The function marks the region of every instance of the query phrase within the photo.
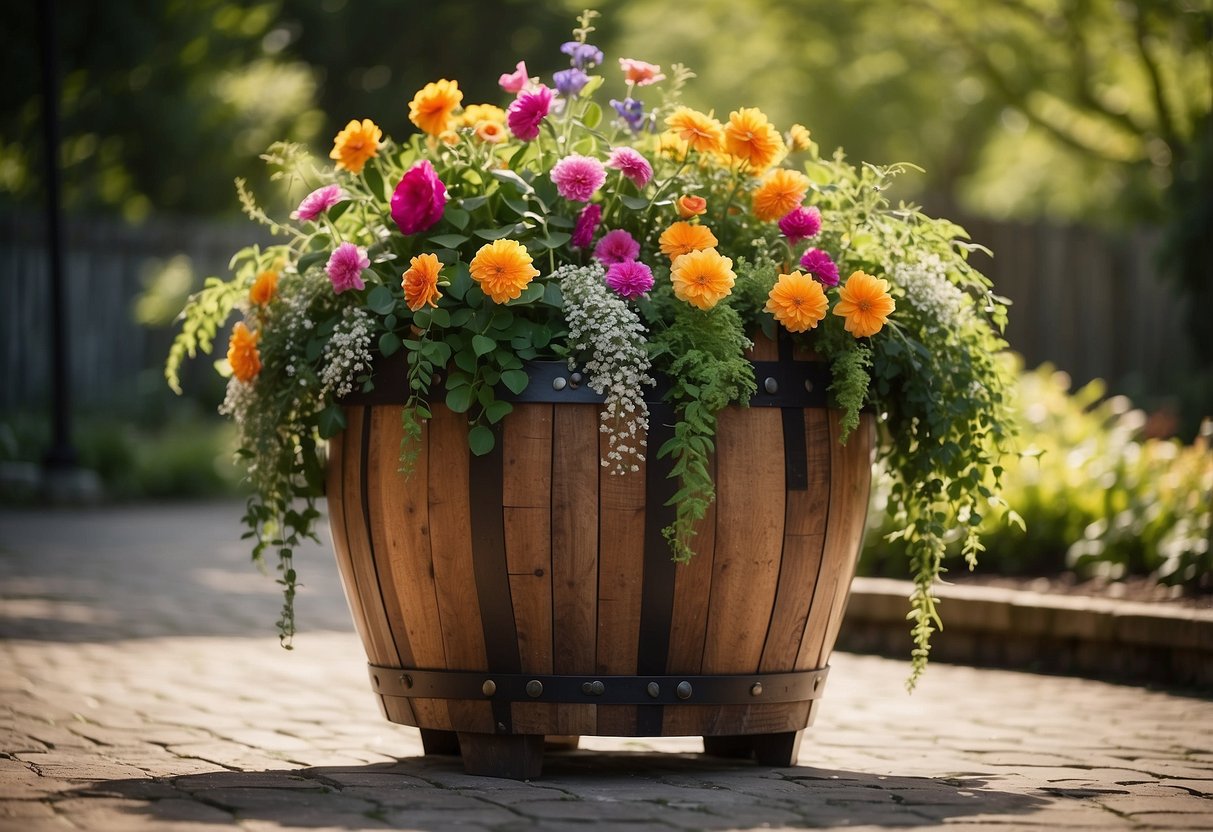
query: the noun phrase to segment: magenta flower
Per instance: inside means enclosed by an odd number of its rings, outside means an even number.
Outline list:
[[[778,227],[791,243],[795,244],[803,240],[814,236],[820,231],[822,222],[820,211],[816,206],[807,207],[799,206],[779,220]]]
[[[307,221],[313,220],[347,198],[341,188],[335,184],[321,187],[313,191],[303,199],[296,210],[289,215],[293,219]]]
[[[447,192],[445,186],[428,160],[423,160],[410,167],[396,187],[391,199],[390,208],[391,215],[403,234],[409,235],[429,229],[441,219],[447,200]]]
[[[551,178],[555,183],[560,196],[569,201],[588,202],[594,193],[605,183],[606,173],[602,162],[590,157],[575,154],[563,158],[555,164],[550,174]]]
[[[512,73],[502,74],[499,79],[499,86],[505,91],[509,93],[516,94],[526,87],[529,80],[526,66],[524,61],[519,61],[516,66],[516,70]]]
[[[641,154],[631,147],[621,147],[612,151],[607,163],[607,167],[619,170],[639,188],[643,188],[652,178],[653,170],[649,162]]]
[[[520,93],[514,102],[508,107],[507,120],[511,132],[521,140],[530,141],[537,137],[543,120],[549,113],[552,101],[552,90],[541,84],[535,89]]]
[[[581,249],[588,248],[601,218],[602,212],[601,206],[591,203],[584,208],[577,219],[570,243],[572,248]]]
[[[838,268],[828,253],[816,248],[809,248],[800,260],[800,266],[824,284],[828,286],[836,286],[839,281],[839,273]]]
[[[636,260],[640,252],[640,246],[627,231],[620,229],[610,231],[604,235],[595,248],[593,256],[603,264],[608,266],[612,264]]]
[[[363,289],[365,285],[361,277],[361,272],[370,266],[370,261],[367,257],[365,249],[348,242],[342,242],[331,255],[326,266],[326,271],[334,289],[334,293],[339,294],[350,289]]]
[[[648,266],[638,261],[631,260],[611,264],[606,274],[605,281],[609,287],[622,297],[631,300],[638,298],[652,288],[654,280],[651,270]]]

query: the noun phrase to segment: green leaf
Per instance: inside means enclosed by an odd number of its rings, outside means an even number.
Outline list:
[[[459,204],[468,212],[474,211],[483,206],[487,201],[489,197],[482,195],[462,199]],[[447,209],[448,216],[451,209]]]
[[[649,204],[649,200],[645,197],[626,195],[622,195],[621,200],[625,206],[633,210],[643,210],[648,208]]]
[[[483,456],[491,452],[496,444],[496,440],[493,431],[485,425],[477,425],[470,430],[468,437],[469,447],[472,453],[477,456]]]
[[[591,101],[587,106],[582,117],[582,122],[587,128],[592,129],[596,128],[601,121],[603,113],[602,108],[596,103]],[[602,76],[597,76],[600,84]],[[586,84],[588,89],[591,84]],[[586,94],[584,88],[582,93]]]
[[[330,252],[323,251],[303,255],[299,260],[297,264],[297,269],[300,275],[304,274],[311,268],[319,263],[327,261],[330,256]]]
[[[491,338],[481,334],[475,334],[472,339],[472,346],[476,356],[479,357],[493,351],[496,347],[496,342]]]
[[[384,285],[378,285],[369,294],[367,300],[367,305],[370,309],[378,314],[383,315],[389,314],[395,309],[396,303],[396,299],[389,288]]]
[[[469,237],[458,234],[441,234],[429,237],[429,242],[447,248],[454,249],[468,241]]]
[[[533,192],[533,188],[518,174],[512,170],[506,169],[494,168],[489,172],[493,177],[504,183],[510,184],[517,190],[519,194],[526,195]]]
[[[461,369],[469,373],[475,373],[477,363],[476,356],[472,351],[466,350],[461,350],[455,353],[454,360],[456,365]]]
[[[467,263],[460,262],[455,264],[454,271],[450,284],[445,288],[445,294],[449,294],[454,300],[463,300],[467,291],[473,284],[473,280]],[[458,327],[461,324],[453,324]]]
[[[431,317],[433,325],[443,328],[450,327],[450,312],[444,308],[439,307],[431,309]]]
[[[343,407],[335,403],[329,405],[318,414],[317,423],[317,429],[321,438],[329,438],[340,432],[346,425]]]
[[[454,412],[459,413],[466,413],[473,401],[473,388],[469,385],[464,385],[448,391],[445,400],[447,407]]]
[[[563,297],[558,284],[553,282],[544,285],[543,303],[556,308],[563,308]]]
[[[501,374],[501,382],[512,392],[516,395],[521,394],[527,386],[529,382],[529,376],[525,371],[519,370],[507,370]]]
[[[513,406],[508,402],[495,399],[485,407],[485,416],[491,423],[495,424],[500,421],[513,410]]]
[[[493,241],[507,237],[514,233],[517,225],[510,225],[491,229],[477,229],[474,231],[475,235],[489,241]]]
[[[379,338],[379,349],[384,357],[390,356],[399,350],[401,346],[401,339],[395,332],[386,332]]]
[[[471,309],[465,307],[461,307],[454,310],[450,315],[450,321],[449,326],[455,328],[463,327],[475,314]]]
[[[466,227],[470,220],[470,215],[468,211],[453,207],[447,207],[443,215],[445,219],[449,221],[456,227],[462,230]]]

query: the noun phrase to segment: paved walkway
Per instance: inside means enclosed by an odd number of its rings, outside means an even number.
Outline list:
[[[276,586],[252,572],[236,530],[240,505],[0,513],[0,830],[268,830],[299,829],[528,830],[733,830],[798,828],[997,830],[1062,829],[1213,829],[1213,701],[1090,681],[935,664],[912,697],[902,691],[906,663],[845,654],[836,655],[821,716],[805,736],[798,768],[775,769],[703,759],[696,739],[583,739],[583,751],[548,755],[542,780],[523,783],[467,776],[453,758],[423,758],[417,731],[387,723],[378,714],[327,552],[316,546],[301,555],[300,635],[294,652],[280,650],[271,632],[277,608]]]

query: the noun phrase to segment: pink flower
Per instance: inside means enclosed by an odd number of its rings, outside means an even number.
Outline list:
[[[639,245],[627,231],[620,229],[610,231],[604,235],[595,248],[593,256],[602,263],[608,266],[612,264],[635,260],[639,257],[640,249]]]
[[[641,262],[633,260],[611,264],[606,274],[605,281],[609,287],[622,297],[626,299],[634,299],[649,291],[653,287],[654,279],[649,267]]]
[[[520,93],[514,102],[509,106],[507,116],[508,126],[515,136],[525,141],[531,141],[538,136],[541,123],[550,110],[552,99],[552,90],[541,84],[535,89]]]
[[[630,84],[634,84],[638,86],[646,86],[664,80],[665,76],[661,72],[660,66],[642,61],[632,59],[620,58],[619,63],[625,74],[625,80]]]
[[[570,243],[572,248],[581,249],[588,248],[602,216],[602,207],[596,204],[588,204],[582,211],[577,219]]]
[[[303,199],[296,210],[290,214],[291,219],[310,221],[315,219],[338,203],[345,200],[346,196],[340,187],[334,184],[321,187],[313,191]]]
[[[838,267],[827,253],[817,248],[809,248],[799,261],[801,266],[825,285],[830,286],[836,286],[839,281],[839,274]]]
[[[559,195],[568,201],[588,202],[594,193],[605,183],[606,173],[602,163],[591,157],[574,154],[563,158],[555,164],[550,174],[551,178],[556,185]]]
[[[365,249],[348,242],[342,242],[331,255],[326,266],[326,271],[333,286],[334,293],[339,294],[350,289],[363,289],[365,285],[361,277],[361,272],[370,266],[370,261],[367,257]]]
[[[621,147],[612,151],[607,163],[608,167],[619,170],[639,188],[643,188],[653,176],[653,170],[650,164],[641,154],[631,147]]]
[[[526,66],[524,61],[519,61],[516,66],[516,70],[512,73],[502,74],[499,79],[499,85],[506,92],[515,94],[523,90],[529,81],[529,77],[527,71]]]
[[[429,229],[441,219],[447,200],[447,192],[445,186],[428,160],[423,160],[413,165],[404,175],[396,187],[392,196],[390,206],[391,215],[403,234],[408,235]]]
[[[780,230],[792,244],[816,235],[820,231],[822,223],[820,211],[816,206],[807,207],[799,206],[780,219],[778,225]]]

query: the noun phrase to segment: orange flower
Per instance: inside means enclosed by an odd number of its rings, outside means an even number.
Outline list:
[[[699,152],[714,153],[724,149],[724,132],[722,126],[715,118],[684,106],[679,106],[666,120],[666,125],[670,128],[693,149]]]
[[[475,126],[475,136],[480,140],[489,143],[495,144],[501,142],[507,137],[506,128],[501,124],[494,121],[485,120],[478,122]]]
[[[706,199],[702,197],[691,195],[683,195],[676,202],[676,207],[679,215],[682,219],[687,220],[706,213],[707,207]]]
[[[418,91],[409,104],[409,120],[424,132],[432,136],[438,136],[451,128],[451,116],[462,100],[463,95],[456,82],[443,79],[425,85],[422,90]]]
[[[798,124],[793,124],[789,131],[788,138],[788,143],[791,151],[795,152],[807,150],[812,146],[811,134],[809,130],[802,125]]]
[[[234,327],[230,338],[227,358],[235,378],[244,383],[250,382],[260,371],[262,366],[256,344],[260,334],[249,330],[243,322],[237,322]]]
[[[681,255],[673,261],[671,276],[674,292],[676,297],[703,310],[711,309],[722,299],[730,294],[735,281],[735,275],[732,269],[732,260],[719,254],[713,247]]]
[[[753,195],[753,213],[759,220],[766,221],[777,220],[799,206],[805,197],[810,183],[805,175],[796,171],[784,168],[777,168],[766,176]]]
[[[719,242],[706,226],[680,221],[669,226],[660,236],[659,243],[661,251],[669,257],[672,261],[684,254],[695,251],[714,248]]]
[[[459,119],[459,126],[475,128],[480,123],[486,121],[494,122],[502,126],[506,124],[507,115],[505,110],[492,104],[472,104],[463,109]]]
[[[752,170],[761,171],[769,167],[783,148],[782,139],[764,114],[756,108],[743,108],[731,113],[728,125],[724,127],[725,147],[728,153],[749,165]]]
[[[532,265],[532,259],[523,245],[513,240],[501,239],[480,247],[470,264],[471,275],[486,295],[496,303],[504,303],[520,296],[523,290],[539,273]]]
[[[887,280],[871,276],[862,271],[854,271],[840,290],[840,299],[833,310],[834,314],[846,318],[844,328],[856,337],[865,337],[873,335],[881,329],[895,308],[894,301],[888,292],[889,286]]]
[[[408,308],[415,312],[426,305],[437,307],[436,301],[442,297],[437,287],[441,264],[434,254],[427,253],[411,258],[410,267],[402,276],[402,286]]]
[[[364,119],[360,122],[353,120],[349,121],[344,129],[334,138],[334,147],[330,153],[330,158],[336,160],[336,166],[339,170],[343,168],[355,174],[360,173],[368,160],[376,156],[382,134],[380,128],[369,119]]]
[[[261,273],[257,276],[250,290],[249,297],[250,302],[259,306],[266,306],[275,295],[279,276],[276,271],[269,270]]]
[[[790,274],[780,274],[776,283],[769,293],[765,311],[770,312],[790,332],[804,332],[814,328],[826,316],[828,303],[821,285],[810,276],[795,271]]]

